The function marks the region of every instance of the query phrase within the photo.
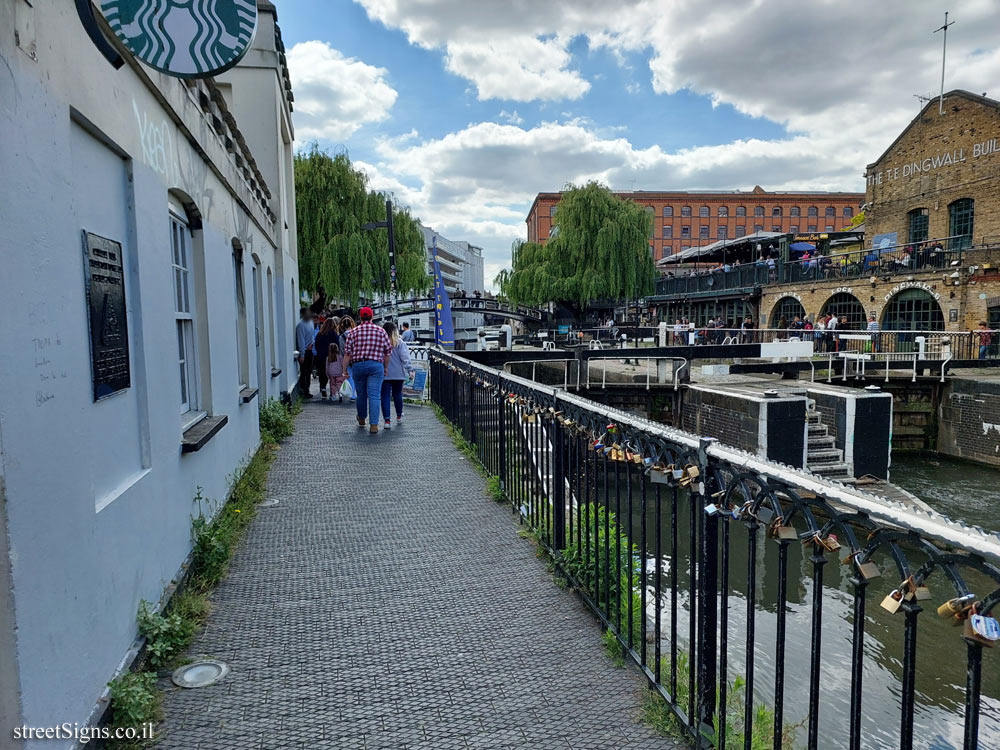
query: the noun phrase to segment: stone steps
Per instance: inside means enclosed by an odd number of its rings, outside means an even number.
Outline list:
[[[817,464],[823,464],[843,462],[843,452],[835,448],[825,448],[827,449],[809,450],[807,453],[807,464],[811,467]]]

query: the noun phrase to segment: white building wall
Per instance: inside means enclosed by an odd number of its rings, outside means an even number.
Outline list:
[[[420,225],[424,236],[428,262],[428,273],[433,276],[433,242],[436,237],[438,258],[446,288],[451,297],[463,289],[471,298],[476,290],[483,291],[483,271],[481,249],[464,241],[453,241],[443,236],[431,228]],[[483,315],[456,311],[453,315],[454,320],[456,340],[474,341],[476,337],[476,329],[483,325]],[[409,322],[412,328],[428,333],[433,338],[434,326],[434,317],[431,313],[417,316],[401,317]]]
[[[0,175],[0,254],[4,261],[0,297],[4,301],[0,341],[0,498],[5,501],[13,604],[0,613],[0,629],[8,616],[14,617],[16,655],[0,631],[0,708],[13,683],[19,698],[21,723],[38,726],[86,721],[133,640],[139,599],[157,602],[189,553],[192,500],[199,486],[207,498],[224,499],[229,475],[258,447],[258,403],[266,395],[277,396],[291,384],[294,362],[288,344],[297,313],[291,285],[296,273],[294,234],[281,236],[284,215],[273,223],[253,195],[198,105],[197,93],[180,81],[128,64],[116,72],[93,47],[70,4],[0,0]],[[201,270],[196,270],[201,321],[202,388],[210,414],[228,416],[228,424],[198,452],[183,454],[168,211],[168,192],[187,197],[200,215]],[[86,230],[122,243],[131,374],[130,388],[96,403],[92,397],[82,235]],[[263,282],[270,269],[277,294],[263,308],[280,321],[281,336],[273,357],[286,376],[261,381],[251,358],[251,385],[262,389],[256,400],[243,404],[239,395],[232,244],[235,237],[244,248],[247,309],[253,311],[252,257],[259,259]],[[24,30],[29,15],[37,60],[15,44],[14,29]],[[264,336],[265,356],[271,361],[270,336]],[[255,350],[252,333],[246,345],[252,359]]]

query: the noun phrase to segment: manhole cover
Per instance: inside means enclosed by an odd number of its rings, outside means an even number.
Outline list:
[[[172,673],[172,680],[176,686],[187,688],[197,688],[212,685],[226,676],[229,671],[228,665],[216,660],[202,660],[180,667]]]

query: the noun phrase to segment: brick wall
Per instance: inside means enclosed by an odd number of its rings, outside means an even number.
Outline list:
[[[962,378],[955,378],[949,382],[941,401],[937,448],[939,452],[954,456],[1000,466],[1000,383],[993,381],[979,381]]]
[[[886,280],[880,277],[873,284],[870,279],[834,279],[768,286],[763,289],[759,311],[765,322],[764,327],[774,327],[778,322],[772,313],[783,298],[791,296],[799,300],[808,315],[815,320],[829,299],[839,293],[849,293],[859,301],[867,313],[874,312],[880,321],[890,298],[904,289],[915,285],[938,297],[947,331],[965,331],[974,329],[980,321],[988,318],[987,308],[1000,300],[1000,273],[997,268],[1000,252],[981,250],[964,252],[962,266],[893,275]],[[950,276],[955,270],[959,272],[958,285]],[[951,309],[957,310],[955,321],[951,320]],[[971,266],[977,267],[974,273],[968,272]]]
[[[718,438],[722,443],[743,449],[757,454],[759,439],[759,423],[760,403],[728,394],[708,391],[690,387],[685,393],[682,411],[682,429],[701,436]]]
[[[879,160],[869,165],[866,171],[866,236],[897,231],[900,243],[908,241],[908,211],[922,207],[928,210],[930,238],[949,236],[948,205],[956,199],[969,197],[975,199],[974,240],[979,243],[985,235],[1000,239],[1000,152],[993,150],[1000,141],[1000,110],[996,102],[961,92],[950,92],[944,99],[944,115],[938,114],[938,100],[931,101]],[[950,156],[951,164],[941,163]]]

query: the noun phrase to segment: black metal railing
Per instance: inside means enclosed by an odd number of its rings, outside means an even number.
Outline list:
[[[710,269],[669,272],[656,281],[656,296],[710,295],[717,292],[747,290],[768,285],[827,280],[865,278],[873,276],[890,276],[960,267],[970,252],[991,259],[1000,247],[997,243],[984,241],[981,245],[970,246],[967,237],[948,237],[919,243],[911,243],[787,261],[777,258]]]
[[[913,748],[962,746],[966,749],[996,747],[1000,731],[1000,680],[983,662],[983,647],[992,643],[972,629],[973,615],[988,616],[1000,600],[1000,536],[762,460],[743,452],[436,350],[432,355],[432,399],[473,446],[486,471],[499,479],[507,499],[581,596],[678,717],[686,732],[704,747]],[[827,566],[831,555],[842,564]]]

